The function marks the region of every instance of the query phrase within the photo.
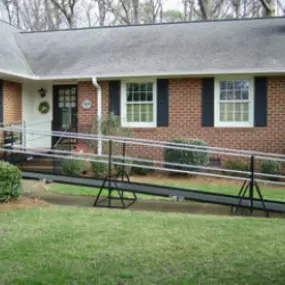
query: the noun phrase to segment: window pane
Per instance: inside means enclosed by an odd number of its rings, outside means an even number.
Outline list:
[[[148,92],[147,95],[147,101],[152,101],[153,100],[153,96],[152,92]]]
[[[241,103],[242,109],[242,111],[248,113],[249,111],[249,103]]]
[[[225,90],[226,88],[226,81],[220,81],[220,90]]]
[[[227,97],[226,95],[227,100],[233,100],[234,99],[234,95],[233,91],[227,91]]]
[[[147,91],[152,92],[153,90],[153,84],[151,83],[147,83]]]
[[[236,103],[235,106],[235,112],[241,112],[242,104],[243,103]]]
[[[140,105],[138,104],[134,104],[133,107],[133,121],[135,122],[139,122],[140,120]]]
[[[220,94],[220,98],[221,100],[225,100],[226,98],[226,91],[221,91]]]
[[[226,107],[227,103],[221,103],[220,106],[220,112],[224,113],[225,111],[226,113]]]
[[[139,94],[140,93],[136,92],[134,94],[134,98],[133,96],[134,100],[132,101],[140,101],[139,98]]]
[[[227,116],[227,121],[229,122],[234,121],[234,114],[232,113],[228,113]]]
[[[69,114],[67,109],[62,109],[61,116],[61,126],[62,128],[66,128],[68,125],[68,114]]]
[[[247,113],[243,113],[243,119],[242,117],[243,121],[249,121],[249,114]]]
[[[140,84],[140,90],[141,92],[145,92],[146,90],[146,84]]]
[[[239,121],[237,122],[241,121],[241,118],[242,114],[240,113],[235,113],[235,121]]]
[[[226,86],[227,91],[228,90],[232,90],[233,88],[233,82],[231,81],[227,81]]]
[[[227,112],[233,112],[234,110],[234,103],[227,103]]]
[[[220,121],[224,121],[222,122],[226,121],[226,113],[220,113]]]
[[[240,99],[247,100],[248,100],[249,96],[248,91],[244,90],[242,92],[242,98]]]
[[[74,95],[76,94],[76,88],[72,88],[71,90],[71,94]]]
[[[133,106],[132,104],[128,104],[127,107],[127,122],[132,122],[133,120]]]
[[[238,100],[242,99],[241,95],[241,91],[239,90],[235,90],[235,94],[234,92],[235,96],[234,95],[235,98],[234,99]]]
[[[127,100],[128,102],[133,101],[132,94],[133,93],[127,93]]]

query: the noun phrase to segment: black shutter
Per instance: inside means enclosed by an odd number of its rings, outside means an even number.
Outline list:
[[[0,123],[3,122],[3,83],[0,79]]]
[[[254,87],[254,91],[255,89],[254,96],[254,126],[259,127],[263,127],[267,125],[267,78],[265,77],[257,77],[255,78]]]
[[[168,126],[168,113],[169,105],[168,100],[169,102],[168,96],[169,98],[168,89],[168,79],[158,79],[157,82],[157,126]]]
[[[205,127],[210,127],[214,126],[214,78],[203,78],[202,81],[202,126]]]
[[[120,86],[120,81],[110,81],[109,84],[109,112],[114,114],[115,115],[120,116],[120,102],[121,98]]]

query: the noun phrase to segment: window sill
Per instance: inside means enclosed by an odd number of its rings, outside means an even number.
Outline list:
[[[237,124],[215,124],[214,127],[217,128],[254,128],[255,126],[251,124],[246,124],[242,125],[241,123],[241,125]]]
[[[150,123],[152,124],[146,124],[142,123],[136,124],[126,124],[124,123],[120,125],[124,128],[139,129],[153,129],[157,127],[156,124]]]

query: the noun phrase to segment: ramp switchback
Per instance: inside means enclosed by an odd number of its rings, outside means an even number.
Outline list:
[[[111,182],[111,186],[115,189],[137,193],[144,194],[166,197],[179,196],[187,200],[232,206],[237,206],[245,208],[251,208],[251,200],[247,198],[243,198],[241,201],[239,196],[221,194],[190,189],[190,190],[172,187],[132,182],[124,182],[117,180],[116,183]],[[44,179],[60,183],[93,187],[99,188],[102,186],[103,180],[90,178],[74,177],[41,173],[22,171],[23,178],[32,179]],[[266,211],[285,213],[285,202],[281,202],[269,200],[263,200],[266,207]],[[260,199],[253,199],[253,209],[260,210],[265,210]]]

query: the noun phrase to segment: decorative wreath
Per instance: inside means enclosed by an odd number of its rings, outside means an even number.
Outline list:
[[[44,101],[40,103],[38,107],[38,111],[42,114],[47,114],[49,112],[50,108],[50,106],[48,102],[46,101]]]

